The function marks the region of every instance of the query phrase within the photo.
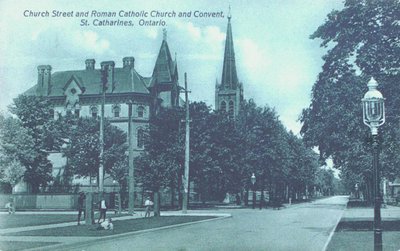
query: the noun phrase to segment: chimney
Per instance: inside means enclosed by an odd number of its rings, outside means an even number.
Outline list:
[[[101,70],[108,69],[107,76],[107,84],[109,91],[107,92],[112,92],[112,89],[113,91],[115,87],[114,84],[114,70],[115,62],[113,61],[103,61],[105,62],[101,62]]]
[[[48,96],[50,92],[51,78],[51,73],[52,67],[49,65],[41,65],[37,67],[38,71],[38,76],[37,89],[36,91],[38,96]]]
[[[135,61],[134,57],[124,57],[123,60],[123,68],[132,68],[130,69],[134,68],[134,61]]]
[[[85,60],[86,70],[94,70],[95,68],[95,59],[87,59]]]

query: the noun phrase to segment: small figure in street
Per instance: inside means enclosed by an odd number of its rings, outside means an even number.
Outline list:
[[[78,203],[77,207],[78,213],[78,225],[80,225],[80,221],[82,213],[83,211],[83,216],[84,220],[86,218],[85,211],[84,202],[85,198],[86,198],[84,193],[82,192],[80,192],[78,199]]]
[[[151,207],[152,205],[153,207],[153,202],[151,201],[149,197],[147,197],[145,203],[146,210],[145,213],[145,217],[150,217]]]
[[[97,230],[114,230],[113,223],[112,224],[112,220],[113,219],[109,218],[105,220],[100,224],[99,225],[97,228]]]
[[[241,201],[239,193],[236,193],[236,205],[240,205],[241,203]]]
[[[15,206],[13,202],[13,200],[11,197],[8,203],[6,203],[5,207],[8,211],[9,214],[14,214],[15,212]]]
[[[100,201],[99,204],[100,215],[98,221],[99,224],[100,222],[100,220],[103,216],[103,221],[107,220],[106,219],[106,214],[107,208],[106,199],[105,201],[104,196],[102,196]]]

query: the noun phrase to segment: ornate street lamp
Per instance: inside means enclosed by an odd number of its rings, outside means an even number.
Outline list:
[[[380,208],[381,208],[380,182],[379,167],[379,156],[378,127],[384,124],[385,120],[384,101],[383,95],[377,90],[378,83],[372,78],[368,83],[368,87],[369,89],[362,100],[363,106],[363,120],[364,124],[368,126],[371,130],[373,141],[372,140],[373,152],[374,190],[374,249],[376,251],[382,251],[382,239],[381,216]]]
[[[255,189],[256,177],[254,173],[252,173],[251,179],[253,194],[252,192],[253,196],[253,199],[252,208],[255,209],[256,197]]]

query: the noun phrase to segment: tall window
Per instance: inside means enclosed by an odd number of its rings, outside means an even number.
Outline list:
[[[229,101],[229,116],[232,120],[234,117],[234,103],[231,99],[231,101]]]
[[[54,117],[55,113],[54,109],[49,109],[49,117],[50,119],[54,119],[55,117],[55,115]]]
[[[96,106],[92,106],[90,109],[91,114],[93,118],[97,118],[98,114],[98,108]]]
[[[72,114],[72,110],[73,108],[71,104],[69,102],[66,107],[66,114],[67,116],[71,116]]]
[[[80,115],[80,109],[79,108],[75,108],[75,112],[74,113],[76,117],[79,117]]]
[[[144,146],[144,132],[142,128],[139,128],[137,131],[137,147],[139,148],[143,148]]]
[[[226,102],[224,101],[222,101],[220,105],[220,110],[227,112],[226,111]]]
[[[114,117],[120,117],[120,113],[121,109],[119,105],[114,105],[112,108],[113,113]]]
[[[137,116],[141,118],[144,117],[144,107],[143,106],[139,106],[137,109]]]

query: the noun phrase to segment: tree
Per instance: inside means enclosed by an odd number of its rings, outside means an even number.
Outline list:
[[[6,183],[10,184],[12,188],[13,187],[20,181],[24,174],[26,170],[24,166],[18,161],[16,160],[12,160],[11,162],[7,163],[7,167],[6,165],[4,169],[2,167],[1,172],[0,181]]]
[[[318,190],[321,191],[322,195],[327,196],[333,194],[335,190],[335,178],[332,170],[328,169],[320,168],[316,173],[315,185]]]
[[[98,177],[98,173],[100,161],[99,128],[99,122],[97,119],[89,118],[79,118],[68,132],[69,134],[65,136],[68,143],[67,147],[62,150],[63,154],[68,158],[68,167],[73,174],[83,177]],[[105,122],[104,158],[104,172],[109,174],[117,171],[112,169],[126,158],[126,152],[127,148],[126,141],[126,133],[116,127],[111,125],[109,122]]]
[[[323,69],[312,89],[312,99],[310,107],[304,110],[301,117],[303,124],[301,132],[307,145],[319,147],[321,161],[331,156],[335,166],[345,173],[345,178],[361,175],[361,181],[366,185],[367,190],[371,190],[371,163],[370,134],[369,129],[362,124],[361,113],[362,109],[360,100],[366,91],[366,84],[370,77],[374,77],[380,84],[380,89],[386,98],[387,123],[381,129],[382,155],[381,153],[383,174],[390,179],[400,175],[400,171],[396,168],[400,163],[398,153],[400,149],[395,139],[399,137],[398,125],[400,121],[398,115],[400,104],[400,90],[399,79],[400,60],[398,56],[400,51],[398,38],[400,34],[398,16],[400,8],[397,0],[356,1],[352,0],[346,0],[344,10],[331,12],[328,16],[328,20],[310,37],[322,39],[321,46],[331,47],[324,59]]]
[[[20,142],[13,142],[8,146],[13,146],[17,149],[25,149],[29,148],[29,151],[19,155],[18,160],[26,169],[24,176],[24,180],[28,183],[31,190],[34,193],[38,192],[40,186],[45,187],[52,178],[51,174],[52,166],[47,158],[48,154],[47,150],[49,146],[46,144],[45,135],[48,135],[47,128],[50,118],[50,105],[46,99],[39,97],[20,95],[18,98],[14,99],[14,104],[9,108],[11,112],[17,116],[20,126],[15,133],[14,131],[11,135],[22,133],[26,137]],[[22,141],[23,146],[20,145]]]
[[[9,186],[10,191],[24,176],[26,169],[20,161],[28,162],[33,160],[35,154],[32,150],[33,142],[26,130],[21,126],[18,120],[11,117],[6,118],[2,115],[0,115],[0,182],[4,183]]]
[[[182,169],[183,149],[182,144],[178,144],[179,140],[179,124],[182,117],[182,111],[178,108],[161,108],[157,115],[152,117],[150,121],[150,125],[146,133],[145,150],[135,159],[135,163],[138,182],[142,183],[143,189],[147,189],[152,191],[154,195],[154,208],[155,216],[159,216],[160,212],[160,189],[171,185],[171,181],[173,181],[182,174],[181,167]]]

